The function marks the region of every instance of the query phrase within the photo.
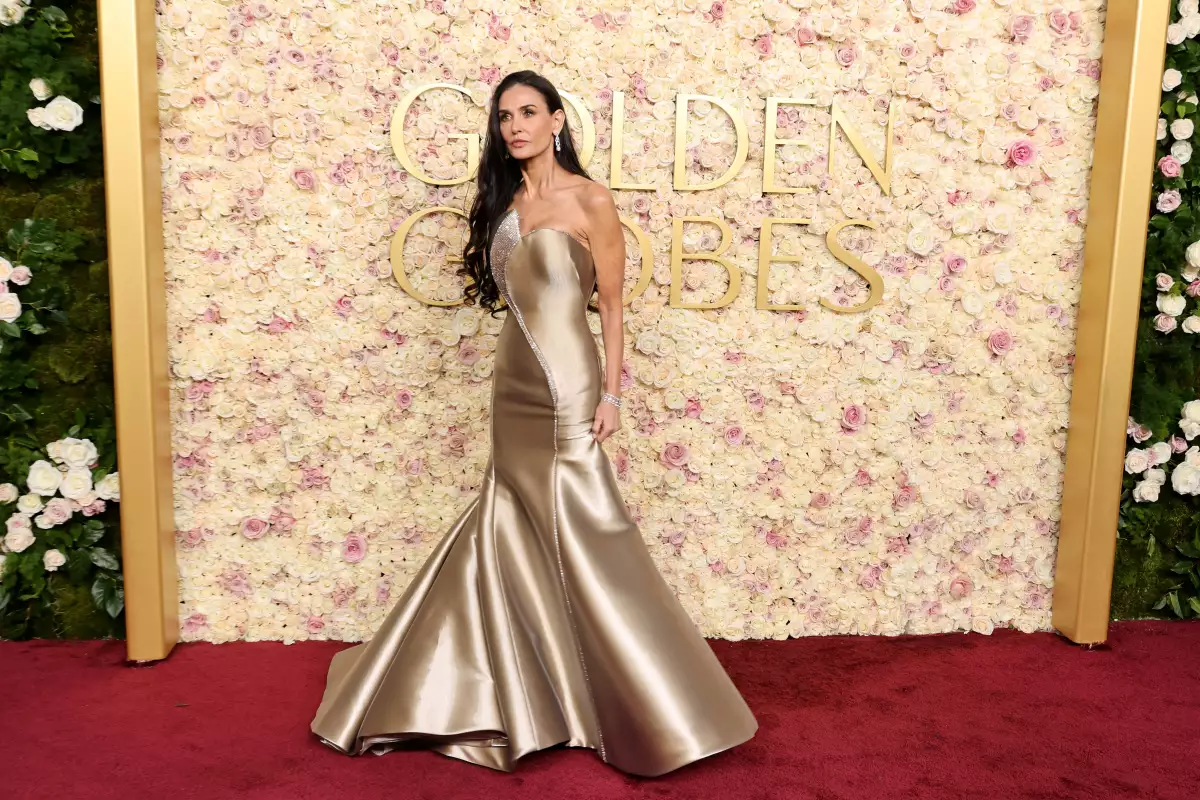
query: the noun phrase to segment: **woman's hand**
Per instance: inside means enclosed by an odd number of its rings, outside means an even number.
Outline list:
[[[597,407],[592,428],[592,433],[597,442],[602,442],[620,428],[619,408],[606,401],[601,401]]]

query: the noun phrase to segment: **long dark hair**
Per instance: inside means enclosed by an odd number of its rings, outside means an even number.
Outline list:
[[[519,161],[510,156],[502,135],[499,114],[499,99],[506,90],[517,85],[526,85],[538,91],[543,97],[551,114],[565,108],[562,98],[551,82],[536,72],[525,70],[508,74],[502,79],[493,92],[488,113],[488,124],[477,176],[476,193],[468,216],[469,236],[463,254],[463,265],[456,273],[467,278],[464,294],[465,303],[472,305],[477,302],[495,316],[498,310],[499,291],[493,276],[490,257],[490,245],[501,218],[510,206],[522,180]],[[561,150],[554,151],[557,163],[570,172],[591,179],[581,164],[567,123],[565,119],[560,135]]]

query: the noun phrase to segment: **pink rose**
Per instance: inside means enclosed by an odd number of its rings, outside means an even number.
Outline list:
[[[828,508],[831,504],[831,496],[826,492],[819,492],[811,496],[810,502],[810,506],[817,509],[823,509]]]
[[[893,499],[892,508],[897,511],[902,511],[908,509],[916,500],[917,496],[917,492],[916,488],[910,485],[904,485],[898,492]]]
[[[255,540],[260,538],[267,533],[270,527],[270,523],[259,518],[253,517],[248,517],[243,520],[240,527],[241,534],[248,539]]]
[[[972,583],[969,578],[961,575],[953,579],[950,585],[949,590],[951,596],[957,599],[961,599],[969,595],[973,588]]]
[[[306,627],[309,633],[314,635],[322,632],[325,626],[325,623],[322,617],[318,615],[310,615],[306,622]]]
[[[407,389],[403,389],[396,393],[395,398],[396,405],[402,410],[406,410],[412,406],[413,400],[413,393]]]
[[[689,450],[687,446],[683,444],[675,442],[671,442],[666,444],[660,454],[660,461],[666,465],[673,468],[681,468],[687,463],[689,456]]]
[[[16,266],[12,271],[8,279],[18,286],[28,285],[31,280],[31,270],[25,266]]]
[[[855,432],[861,429],[867,422],[867,411],[862,405],[854,404],[849,406],[844,410],[841,422],[841,426],[844,431],[851,432]]]
[[[255,148],[262,149],[269,147],[274,140],[274,136],[270,127],[266,125],[257,125],[251,131],[250,140]]]
[[[312,169],[305,168],[295,168],[291,174],[291,178],[294,184],[300,189],[306,191],[312,190],[316,184],[316,176]]]
[[[1026,41],[1033,34],[1035,27],[1035,21],[1033,17],[1029,15],[1016,15],[1011,19],[1009,28],[1010,34],[1015,41],[1020,42]]]
[[[990,334],[987,341],[988,346],[992,353],[998,356],[1002,356],[1008,353],[1012,349],[1013,343],[1013,337],[1006,329],[998,329]]]
[[[479,349],[475,345],[468,343],[463,343],[460,347],[456,357],[458,361],[466,365],[473,365],[478,361],[481,356]]]
[[[719,1],[712,4],[709,10],[709,14],[716,20],[722,19],[725,15],[726,7],[724,2],[719,2]]]
[[[869,589],[873,589],[880,583],[882,576],[882,567],[878,565],[869,565],[862,570],[859,577],[859,584],[864,588]]]
[[[272,513],[270,520],[272,528],[285,532],[289,532],[295,524],[296,520],[290,513],[276,509]]]
[[[1169,444],[1173,452],[1177,454],[1185,452],[1189,446],[1186,440],[1182,437],[1176,435],[1169,438]]]
[[[765,397],[760,392],[751,390],[747,395],[747,400],[750,406],[755,410],[762,410],[765,406]]]
[[[1165,292],[1170,290],[1174,284],[1174,280],[1170,275],[1163,273],[1158,273],[1155,277],[1156,289],[1160,292]]]
[[[975,510],[979,509],[982,504],[982,498],[978,492],[972,489],[968,489],[964,491],[963,502],[968,509]]]
[[[954,14],[963,14],[968,13],[976,8],[976,0],[954,0],[952,7],[951,7]]]
[[[953,275],[961,274],[965,269],[967,265],[967,260],[963,256],[951,253],[946,253],[943,257],[943,262],[946,272]]]
[[[367,541],[365,537],[359,534],[348,534],[343,541],[342,554],[344,560],[351,563],[357,563],[362,561],[366,554],[367,546]]]
[[[724,437],[727,444],[733,446],[738,446],[744,443],[744,429],[738,425],[729,425],[726,430]]]
[[[1195,281],[1193,281],[1185,288],[1185,293],[1194,298],[1200,297],[1200,278]]]
[[[1182,199],[1180,191],[1173,189],[1162,192],[1158,197],[1156,204],[1157,210],[1163,213],[1169,213],[1174,211],[1181,205]]]
[[[1036,145],[1031,141],[1027,139],[1023,139],[1013,142],[1009,147],[1008,152],[1009,164],[1016,166],[1027,166],[1031,164],[1036,160],[1037,152]]]
[[[96,499],[92,503],[83,506],[81,510],[84,516],[88,517],[95,516],[102,513],[106,510],[106,504],[104,500],[100,499]]]
[[[756,51],[762,56],[770,56],[773,51],[773,46],[771,34],[766,34],[756,38],[754,46]]]
[[[939,277],[937,284],[938,289],[943,292],[952,292],[955,287],[954,279],[949,275],[943,275]]]
[[[816,35],[813,29],[804,25],[800,25],[795,29],[794,36],[797,45],[804,46],[813,44],[816,40]]]
[[[1057,7],[1049,12],[1048,22],[1051,29],[1057,34],[1061,36],[1069,33],[1071,28],[1071,22],[1070,17],[1061,7]]]
[[[1169,333],[1174,331],[1178,325],[1176,318],[1167,314],[1160,313],[1154,317],[1154,326],[1156,330],[1161,333]]]
[[[838,47],[835,54],[835,58],[839,65],[843,67],[850,67],[857,59],[859,54],[856,45],[852,44],[848,44]]]
[[[1161,158],[1158,162],[1158,168],[1164,177],[1169,178],[1176,178],[1180,176],[1182,171],[1182,164],[1174,156],[1168,155]]]

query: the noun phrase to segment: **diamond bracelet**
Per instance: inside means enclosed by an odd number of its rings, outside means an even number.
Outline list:
[[[622,403],[621,398],[613,394],[606,392],[604,392],[601,397],[601,402],[607,402],[613,405],[619,409]]]

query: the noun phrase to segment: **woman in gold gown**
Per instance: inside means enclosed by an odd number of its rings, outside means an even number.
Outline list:
[[[560,744],[592,748],[609,764],[634,775],[656,776],[746,741],[756,732],[757,721],[651,559],[638,528],[627,512],[602,442],[619,427],[625,241],[611,193],[587,177],[573,147],[560,95],[546,79],[528,70],[505,76],[493,95],[462,271],[467,278],[467,299],[495,313],[501,296],[509,312],[498,337],[493,378],[491,453],[479,494],[452,525],[370,642],[341,651],[332,659],[324,695],[311,727],[324,743],[350,755],[401,742],[423,745],[446,755],[508,772],[528,753]],[[586,309],[594,290],[598,295],[606,369],[587,322]]]

